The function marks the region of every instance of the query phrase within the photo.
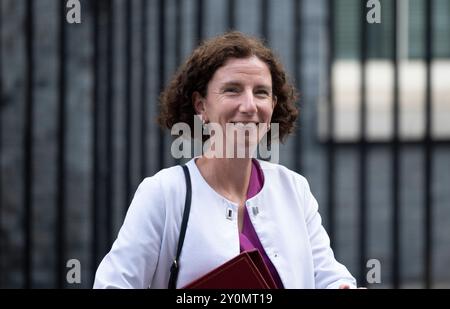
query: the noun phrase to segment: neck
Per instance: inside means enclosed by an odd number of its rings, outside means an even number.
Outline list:
[[[202,175],[211,187],[217,192],[231,201],[241,205],[245,202],[247,194],[251,173],[252,163],[251,158],[234,159],[222,158],[208,158],[204,156],[198,159],[196,163]]]

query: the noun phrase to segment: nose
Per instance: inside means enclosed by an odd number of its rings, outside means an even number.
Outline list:
[[[239,107],[239,111],[246,114],[253,114],[257,112],[257,108],[255,99],[253,93],[253,91],[249,90],[247,90],[242,97],[242,99],[241,103]]]

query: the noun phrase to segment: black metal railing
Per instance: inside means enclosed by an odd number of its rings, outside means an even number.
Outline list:
[[[34,148],[33,145],[33,130],[34,124],[33,113],[35,104],[33,95],[35,67],[35,61],[33,53],[35,40],[34,29],[34,2],[31,0],[27,0],[26,5],[26,24],[25,28],[26,36],[25,45],[26,55],[25,62],[26,60],[25,109],[24,119],[25,118],[23,143],[24,155],[24,173],[23,177],[24,185],[24,224],[23,228],[24,234],[23,270],[24,276],[24,286],[27,288],[31,287],[31,279],[33,251],[32,233],[33,227],[33,204],[32,193],[34,172],[32,158]]]
[[[433,105],[432,96],[432,83],[433,37],[433,15],[434,1],[425,1],[423,41],[425,48],[426,80],[425,111],[424,115],[425,123],[425,133],[423,139],[412,140],[405,140],[400,137],[400,112],[398,40],[398,0],[392,1],[392,52],[391,62],[393,67],[392,139],[384,141],[376,141],[368,140],[367,123],[367,78],[366,71],[368,56],[368,24],[366,20],[367,9],[365,1],[361,1],[360,8],[359,55],[360,78],[361,82],[359,92],[360,96],[359,123],[358,131],[360,135],[359,139],[355,141],[337,142],[334,135],[335,129],[335,113],[332,76],[335,57],[334,49],[335,25],[334,16],[336,1],[328,0],[328,31],[330,45],[328,53],[328,112],[327,117],[328,137],[327,141],[328,217],[328,229],[333,244],[336,237],[335,217],[336,207],[335,165],[336,149],[341,147],[357,149],[359,156],[359,167],[358,182],[359,186],[358,249],[359,264],[358,281],[364,283],[365,279],[368,247],[367,223],[367,207],[370,197],[368,188],[367,157],[369,152],[376,147],[389,147],[392,155],[391,168],[392,224],[391,250],[392,258],[391,280],[393,288],[400,288],[402,283],[401,246],[401,228],[402,224],[400,206],[402,202],[400,192],[402,186],[401,167],[401,150],[408,145],[419,145],[423,150],[424,199],[423,204],[424,211],[423,226],[424,235],[423,258],[423,287],[428,288],[432,287],[433,281],[433,241],[433,207],[434,203],[431,190],[434,180],[432,171],[433,161],[433,152],[436,146],[449,147],[450,140],[437,140],[433,138],[431,129],[433,125],[432,109]]]

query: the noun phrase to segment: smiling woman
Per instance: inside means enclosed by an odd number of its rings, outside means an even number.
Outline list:
[[[192,150],[191,139],[192,131],[188,124],[184,123],[176,123],[171,130],[171,134],[179,136],[172,142],[171,149],[171,155],[176,159],[186,158],[191,159],[191,158],[203,155],[208,158],[233,158],[258,157],[273,163],[279,163],[279,147],[278,143],[279,127],[277,123],[272,123],[268,125],[266,123],[240,122],[236,122],[226,123],[225,128],[218,123],[209,122],[204,124],[202,130],[201,117],[195,117],[199,119],[194,121],[194,146]],[[270,128],[270,134],[271,146],[268,148],[268,135],[264,135]],[[202,146],[202,142],[204,136],[210,137]]]
[[[324,288],[355,287],[355,280],[344,266],[335,260],[326,231],[322,226],[317,204],[304,177],[280,165],[252,158],[252,150],[275,125],[279,128],[279,137],[282,142],[293,130],[298,113],[295,105],[296,93],[280,63],[269,49],[259,40],[237,32],[231,32],[204,42],[181,67],[161,96],[160,124],[169,129],[182,122],[194,131],[194,115],[200,116],[205,125],[223,131],[222,135],[211,134],[212,139],[221,140],[229,157],[222,158],[210,154],[215,151],[215,142],[209,143],[205,154],[191,159],[182,169],[178,166],[165,169],[144,180],[137,190],[117,239],[97,270],[94,288],[146,288],[183,287],[236,257],[242,252],[256,250],[260,253],[262,264],[277,288]],[[237,277],[233,282],[227,282],[224,288],[249,288],[241,284],[245,281]],[[244,138],[236,139],[244,131]],[[238,155],[243,149],[247,155]]]

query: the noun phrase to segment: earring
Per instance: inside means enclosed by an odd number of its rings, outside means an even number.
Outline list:
[[[208,131],[208,126],[205,120],[202,120],[202,126],[203,132],[207,133],[208,132],[207,129]]]

